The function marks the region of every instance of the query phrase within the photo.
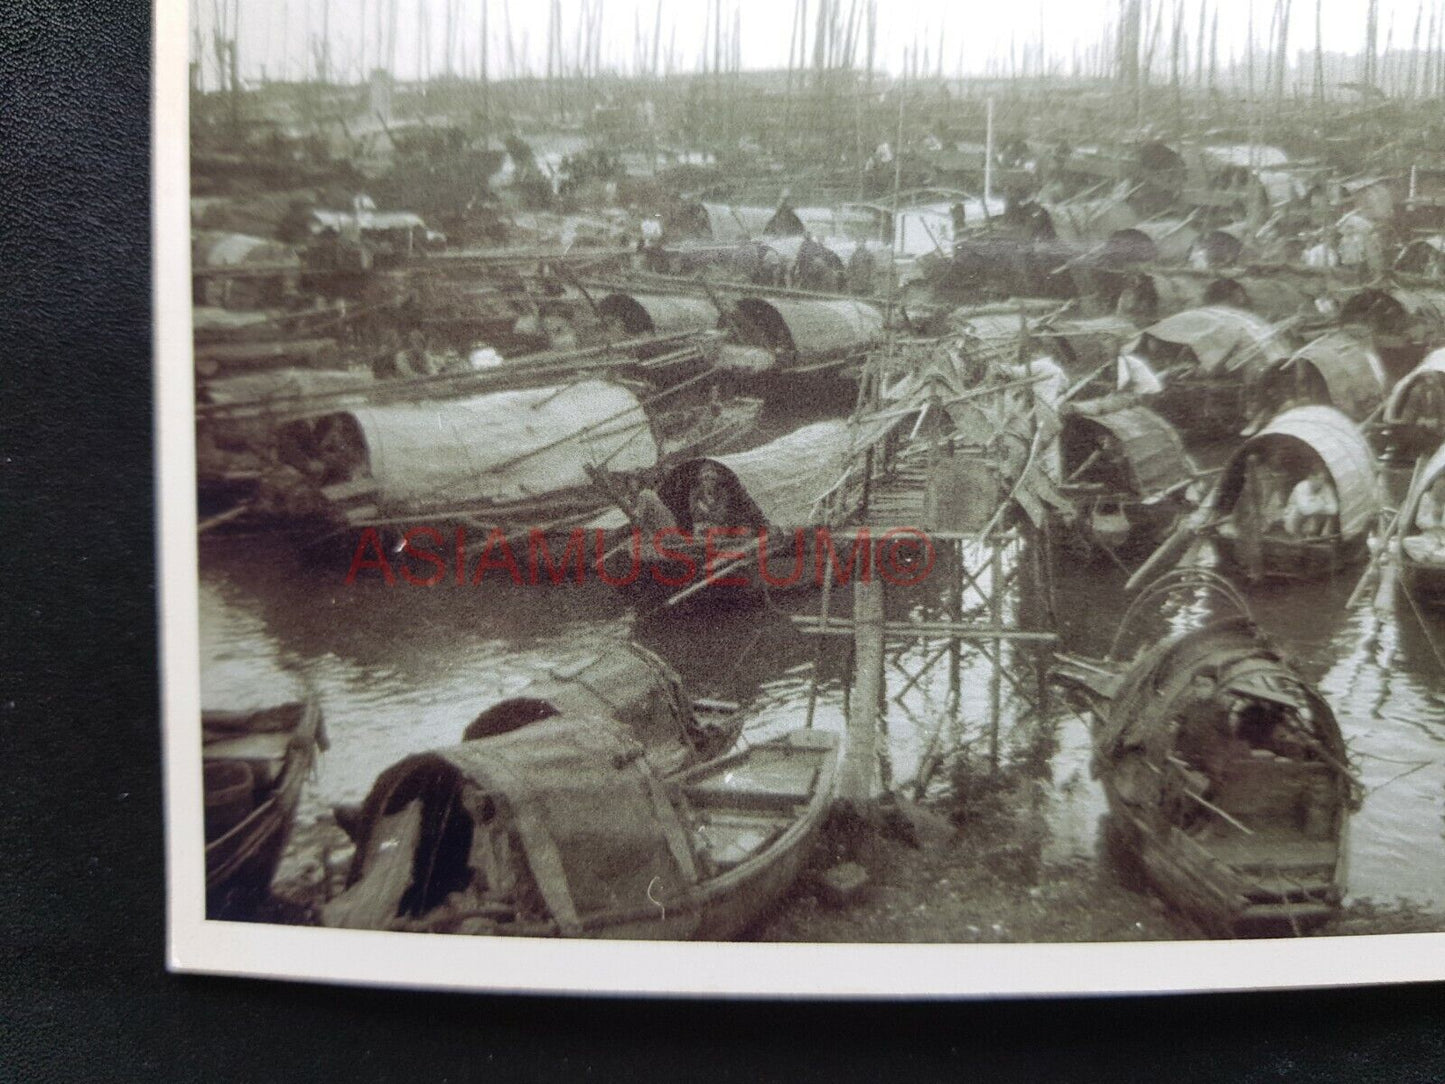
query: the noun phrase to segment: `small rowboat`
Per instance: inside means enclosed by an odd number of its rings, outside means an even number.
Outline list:
[[[1251,581],[1326,579],[1366,557],[1367,536],[1380,510],[1375,457],[1357,425],[1341,412],[1328,406],[1305,406],[1285,411],[1242,445],[1226,464],[1218,485],[1206,505],[1214,519],[1212,535],[1223,559]],[[1288,530],[1285,509],[1290,492],[1313,471],[1321,471],[1334,491],[1336,509],[1316,532]]]
[[[291,832],[302,787],[317,756],[328,745],[319,706],[310,699],[249,712],[205,711],[202,716],[205,811],[207,914],[211,919],[245,917],[269,892],[271,882]]]
[[[355,832],[357,847],[346,890],[324,907],[321,919],[326,926],[455,934],[636,939],[728,939],[744,932],[793,884],[807,860],[832,796],[838,750],[835,736],[805,729],[734,752],[673,775],[659,776],[626,726],[602,717],[558,716],[507,733],[408,758],[384,772],[368,796]]]

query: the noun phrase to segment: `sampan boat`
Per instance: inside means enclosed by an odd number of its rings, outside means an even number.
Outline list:
[[[1375,457],[1357,425],[1338,410],[1323,406],[1305,406],[1285,411],[1242,445],[1227,462],[1217,486],[1206,503],[1211,535],[1225,563],[1238,569],[1250,580],[1322,580],[1366,557],[1367,537],[1380,509]],[[1295,488],[1313,473],[1326,482],[1334,498],[1335,512],[1319,516],[1319,530],[1290,529],[1289,507]]]
[[[1383,410],[1380,440],[1388,456],[1395,461],[1408,463],[1421,456],[1428,455],[1445,439],[1445,348],[1430,353],[1392,389]]]
[[[1144,330],[1125,352],[1145,359],[1162,380],[1163,389],[1149,400],[1149,406],[1181,430],[1187,440],[1210,441],[1236,436],[1257,412],[1260,387],[1266,375],[1291,356],[1292,346],[1284,334],[1256,315],[1222,305],[1194,309],[1172,315]]]
[[[1395,534],[1400,571],[1399,581],[1402,588],[1421,604],[1431,608],[1445,610],[1445,509],[1445,446],[1441,446],[1418,472],[1400,510],[1400,527]]]
[[[608,578],[628,595],[653,605],[686,592],[689,597],[706,590],[711,601],[754,599],[764,590],[808,589],[822,584],[826,560],[846,568],[853,542],[843,529],[861,506],[860,449],[888,432],[897,419],[857,425],[838,419],[808,425],[749,451],[683,460],[664,474],[654,494],[647,494],[659,511],[649,518],[642,506],[633,510],[633,527],[620,531],[607,557]],[[819,544],[819,527],[839,531],[833,556]]]
[[[376,526],[397,533],[424,525],[467,528],[481,542],[493,528],[525,536],[531,529],[558,530],[579,525],[606,510],[606,503],[593,485],[591,471],[602,469],[623,472],[655,470],[680,457],[724,450],[753,430],[763,403],[744,398],[651,410],[631,386],[612,380],[585,379],[553,387],[525,388],[457,398],[366,404],[288,422],[278,430],[278,442],[290,451],[283,485],[260,486],[261,512],[289,521],[309,538]]]
[[[1091,553],[1108,553],[1121,562],[1133,561],[1153,549],[1190,509],[1185,493],[1197,472],[1175,428],[1148,408],[1133,403],[1105,400],[1073,404],[1063,414],[1059,439],[1062,481],[1058,491],[1068,501],[1067,526]]]
[[[309,699],[248,712],[206,711],[202,715],[205,812],[207,915],[211,918],[241,918],[265,899],[292,829],[301,791],[319,752],[329,747],[319,706]]]
[[[607,717],[570,715],[548,718],[509,732],[409,758],[382,773],[367,798],[355,835],[357,847],[346,890],[323,908],[322,923],[334,927],[480,935],[555,936],[633,939],[728,939],[746,931],[794,882],[807,860],[832,796],[838,749],[835,737],[816,730],[799,730],[668,776],[655,772],[642,746],[625,725]]]
[[[1221,621],[1165,639],[1128,662],[1061,657],[1056,675],[1081,695],[1095,717],[1093,772],[1103,782],[1117,839],[1159,893],[1213,936],[1303,933],[1322,924],[1338,911],[1344,888],[1346,822],[1358,799],[1339,727],[1328,705],[1268,643],[1246,617]]]

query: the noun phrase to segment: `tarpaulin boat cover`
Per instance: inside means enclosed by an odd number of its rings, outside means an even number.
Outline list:
[[[421,825],[436,824],[447,815],[465,815],[478,827],[500,821],[519,844],[530,876],[549,914],[564,935],[580,933],[586,917],[612,911],[646,911],[651,901],[684,899],[697,882],[696,864],[683,825],[644,756],[643,748],[622,724],[605,717],[562,717],[547,719],[509,733],[408,758],[382,773],[365,801],[357,853],[364,856],[378,821],[418,799],[423,802]],[[468,866],[479,871],[493,866],[493,831],[473,830]],[[346,895],[329,905],[327,925],[347,925]],[[427,848],[424,834],[417,852]],[[353,880],[366,871],[353,869]]]
[[[273,265],[300,269],[300,259],[295,249],[282,243],[244,234],[207,231],[195,231],[192,235],[192,263],[195,270],[234,267],[248,265]]]
[[[304,406],[304,400],[308,396],[337,394],[350,391],[363,392],[377,384],[371,373],[343,370],[319,370],[287,368],[230,376],[207,383],[204,390],[205,399],[212,404],[229,406],[248,405],[263,405],[275,400],[284,408]],[[292,404],[299,398],[303,402]]]
[[[1409,529],[1414,525],[1420,502],[1425,493],[1445,472],[1445,445],[1433,453],[1420,470],[1401,507],[1400,513],[1401,523],[1405,525],[1402,535],[1409,533]]]
[[[666,295],[619,293],[608,294],[599,304],[598,309],[601,317],[619,319],[626,334],[636,336],[651,334],[667,335],[713,329],[718,325],[719,312],[709,299]]]
[[[1336,331],[1319,338],[1297,351],[1288,364],[1292,366],[1309,365],[1317,372],[1327,388],[1331,403],[1353,419],[1362,421],[1383,401],[1387,379],[1380,359],[1368,346],[1346,331]]]
[[[1042,204],[1055,237],[1060,241],[1071,242],[1102,241],[1115,232],[1135,226],[1139,221],[1139,216],[1123,201],[1111,196],[1104,199],[1053,204],[1049,203]]]
[[[460,504],[518,502],[592,483],[585,468],[592,465],[619,472],[649,468],[657,463],[658,447],[650,423],[635,395],[623,386],[598,380],[586,380],[567,386],[501,392],[461,399],[358,407],[348,412],[363,432],[379,510],[387,514]]]
[[[876,307],[852,300],[801,300],[772,298],[744,297],[735,302],[738,313],[749,332],[749,344],[794,354],[801,363],[862,350],[882,339],[883,317]]]
[[[1098,445],[1098,430],[1103,430],[1116,438],[1128,467],[1132,491],[1143,498],[1158,495],[1193,477],[1195,470],[1178,433],[1167,421],[1146,407],[1129,406],[1098,413],[1089,412],[1083,404],[1066,414],[1060,439],[1065,453],[1064,470],[1067,475],[1077,469]]]
[[[1273,272],[1267,275],[1246,275],[1217,278],[1209,282],[1204,294],[1204,304],[1244,309],[1267,320],[1282,320],[1300,313],[1317,313],[1316,300],[1327,295],[1329,283],[1323,276]]]
[[[1213,306],[1186,311],[1166,318],[1143,332],[1138,342],[1126,351],[1133,354],[1151,340],[1189,348],[1198,360],[1200,375],[1210,376],[1239,371],[1256,374],[1289,356],[1290,350],[1282,334],[1262,319],[1250,313],[1223,306]]]
[[[1174,636],[1144,651],[1127,670],[1096,737],[1096,747],[1107,759],[1143,747],[1158,756],[1173,746],[1173,715],[1185,703],[1193,676],[1202,672],[1211,673],[1219,689],[1240,688],[1247,691],[1264,677],[1274,692],[1308,708],[1315,734],[1336,757],[1343,761],[1343,743],[1337,723],[1327,703],[1298,677],[1258,634],[1248,620],[1232,618]]]
[[[691,706],[685,697],[677,674],[653,652],[631,642],[616,642],[566,665],[557,665],[510,697],[485,710],[465,732],[468,739],[489,737],[509,729],[515,708],[545,703],[558,715],[593,718],[604,717],[619,720],[644,747],[649,761],[659,773],[666,774],[683,768],[696,749],[696,732]]]
[[[1445,327],[1445,291],[1434,289],[1409,289],[1392,287],[1388,289],[1368,288],[1350,296],[1341,308],[1341,319],[1344,323],[1365,322],[1378,333],[1390,335],[1418,335],[1438,332]]]
[[[805,233],[819,241],[838,239],[865,241],[873,239],[878,233],[876,216],[858,207],[834,209],[818,207],[785,208],[778,210],[770,219],[763,232],[772,237],[801,236]]]
[[[1420,364],[1395,385],[1390,394],[1383,414],[1386,421],[1400,421],[1403,408],[1411,391],[1420,381],[1433,378],[1445,381],[1445,347],[1429,353]]]
[[[762,235],[775,213],[775,209],[763,207],[745,207],[703,202],[702,207],[708,221],[713,241],[727,242],[748,240]]]
[[[1337,490],[1340,537],[1346,541],[1362,537],[1368,530],[1379,510],[1375,455],[1357,425],[1338,409],[1324,406],[1304,406],[1285,411],[1272,420],[1265,428],[1245,442],[1228,462],[1220,483],[1218,503],[1222,511],[1233,508],[1241,490],[1248,456],[1266,442],[1284,439],[1300,443],[1313,452],[1324,465]]]
[[[828,521],[822,515],[823,499],[836,489],[853,463],[854,453],[898,422],[896,418],[856,429],[840,419],[811,424],[751,451],[710,458],[693,459],[678,465],[665,478],[658,494],[685,528],[692,522],[687,499],[698,472],[705,463],[716,464],[736,480],[749,502],[748,517],[751,521],[735,525],[751,527],[803,527]]]

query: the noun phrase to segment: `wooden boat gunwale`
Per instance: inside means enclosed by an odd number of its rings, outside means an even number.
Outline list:
[[[279,833],[281,838],[275,854],[278,860],[285,844],[304,783],[318,752],[325,748],[324,723],[319,706],[313,698],[295,703],[301,708],[300,717],[292,731],[282,767],[266,798],[243,819],[220,836],[205,845],[207,891],[220,888],[268,847]],[[242,847],[243,842],[253,836],[255,845]]]

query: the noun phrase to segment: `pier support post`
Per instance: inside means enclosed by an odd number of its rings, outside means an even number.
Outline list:
[[[884,671],[884,650],[885,586],[880,577],[859,575],[854,582],[854,675],[847,726],[847,737],[836,797],[858,803],[867,802],[872,796],[878,761],[876,748],[880,705],[883,693]]]

